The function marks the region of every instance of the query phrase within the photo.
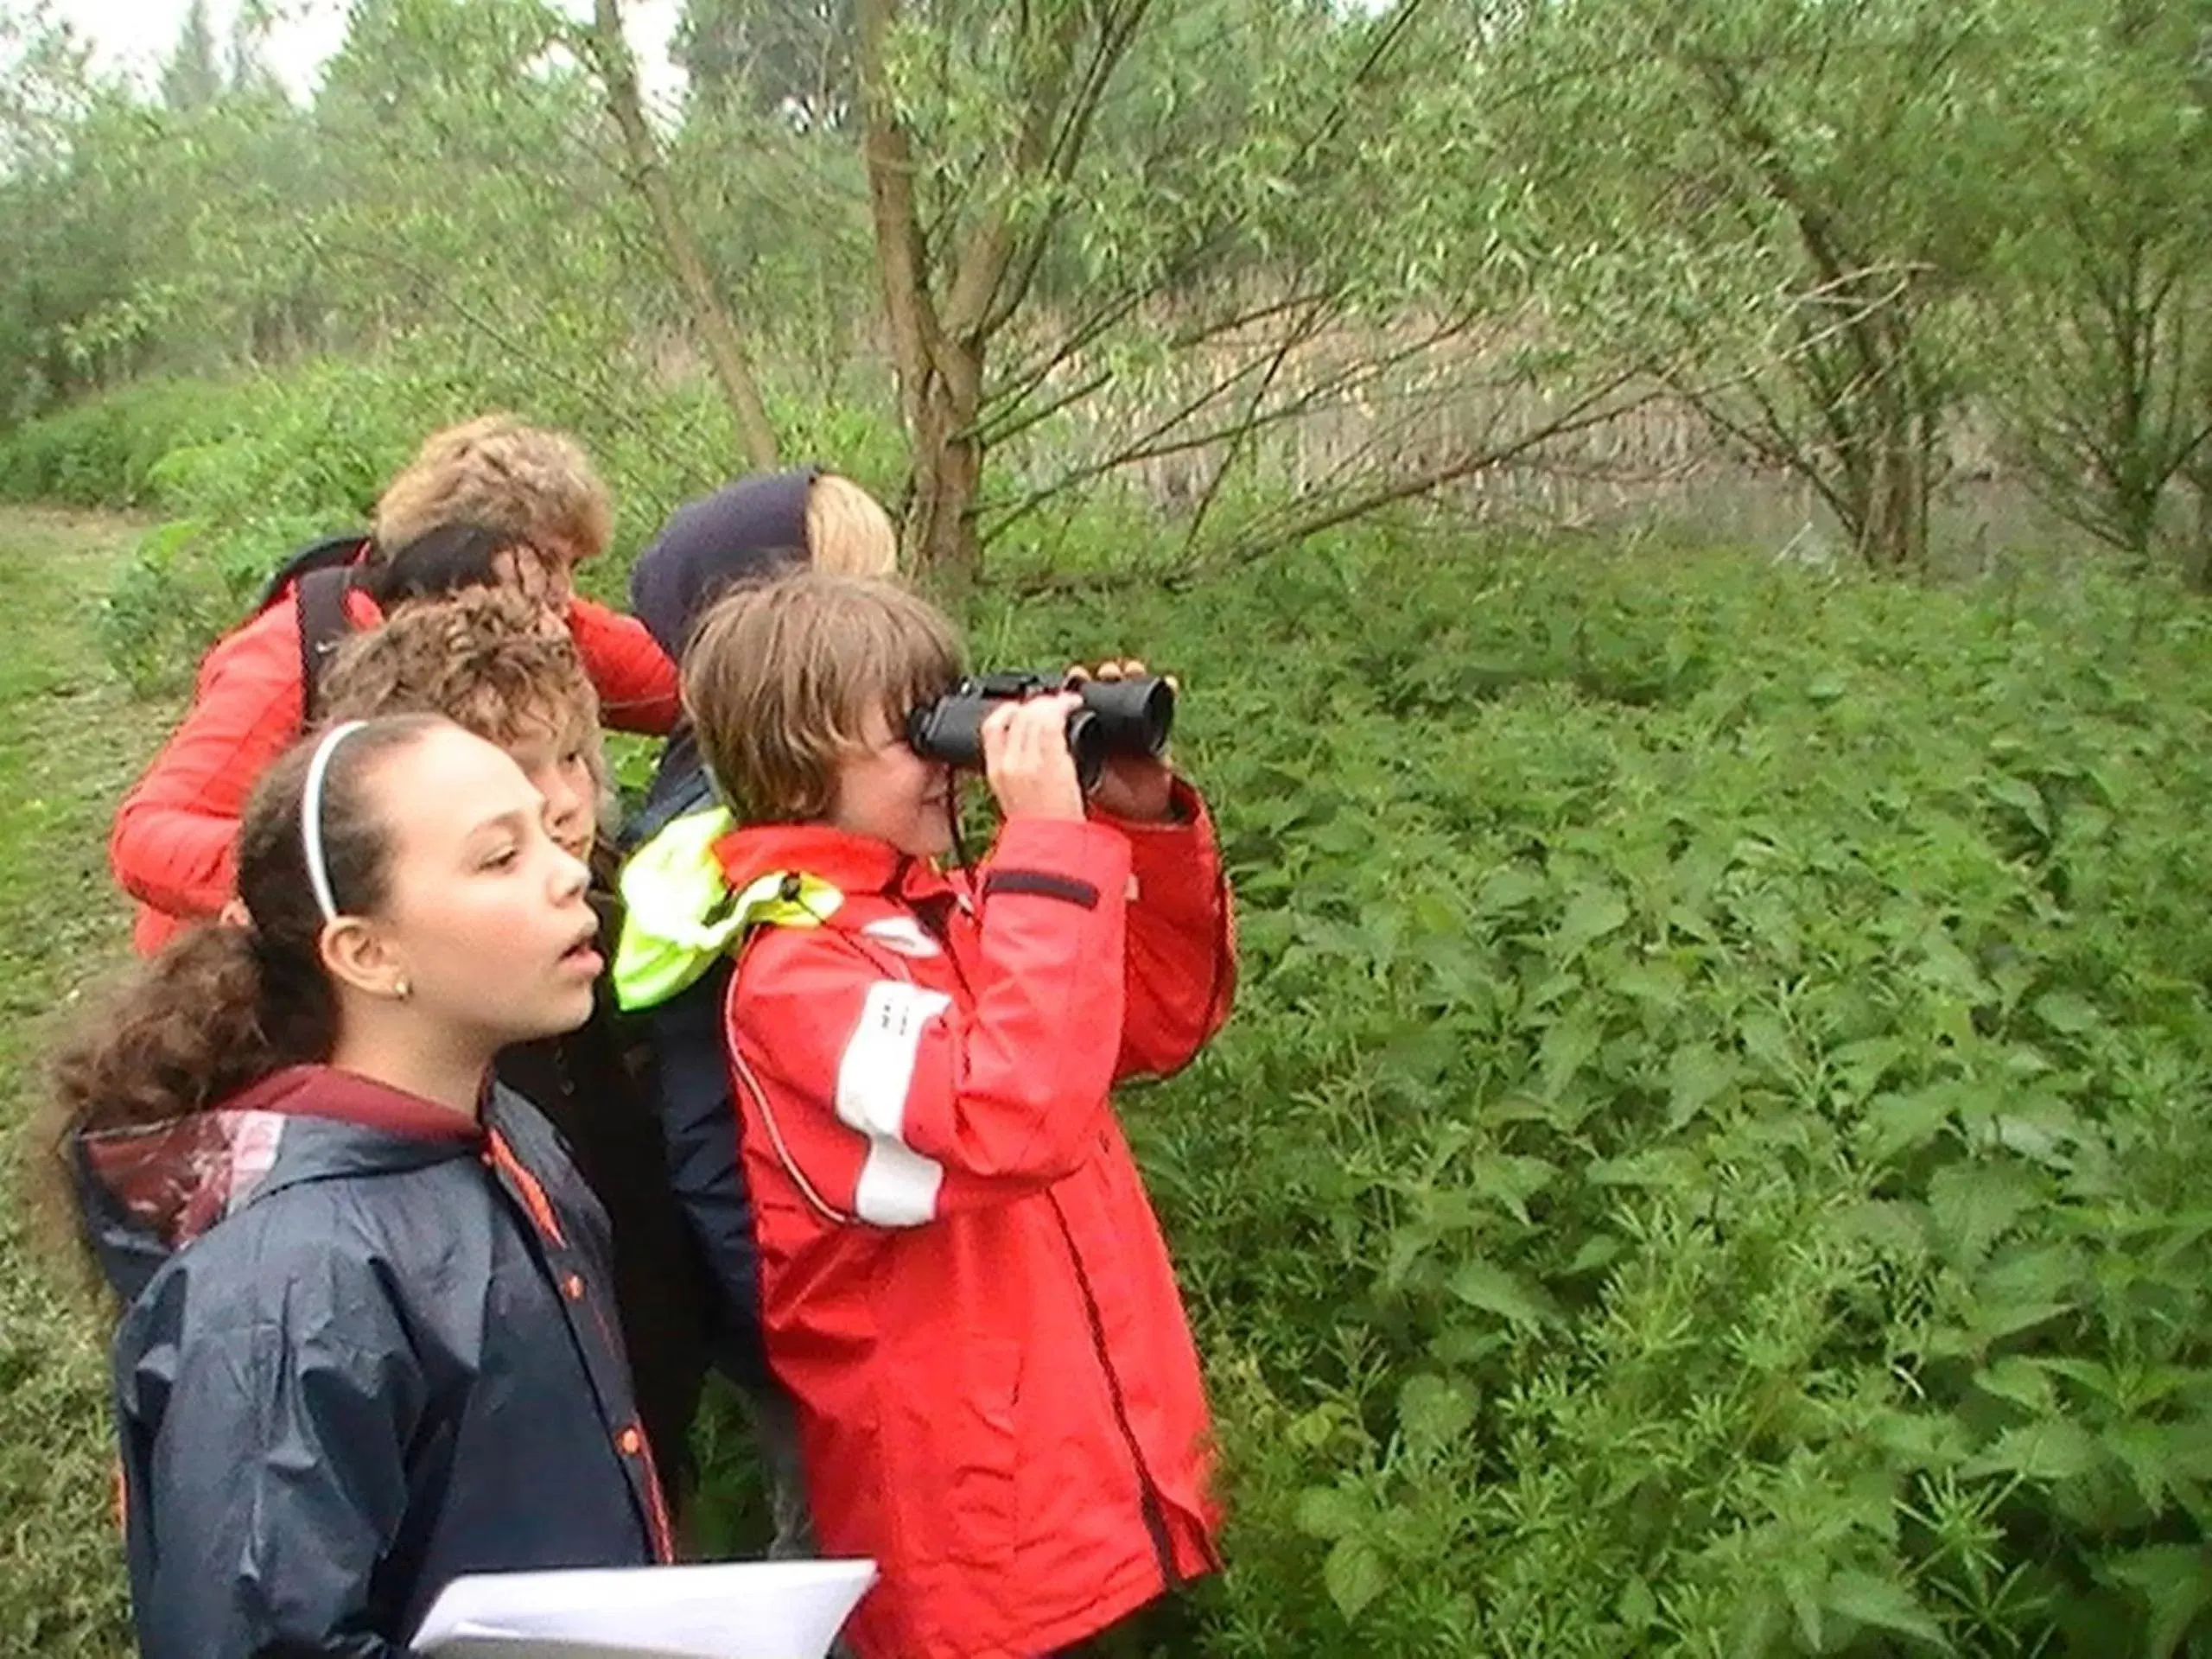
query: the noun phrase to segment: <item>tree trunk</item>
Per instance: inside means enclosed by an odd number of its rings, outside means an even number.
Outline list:
[[[971,585],[981,567],[976,510],[983,450],[975,433],[984,362],[980,334],[949,339],[938,321],[912,185],[915,166],[907,133],[899,117],[885,67],[885,39],[897,14],[899,0],[860,0],[858,10],[864,155],[880,278],[910,454],[910,493],[901,539],[911,569],[956,589]]]
[[[1871,516],[1864,532],[1864,544],[1871,563],[1891,575],[1914,572],[1924,567],[1928,551],[1927,513],[1929,491],[1927,422],[1916,405],[1910,367],[1900,363],[1891,367],[1892,385],[1871,411],[1878,428],[1866,435],[1875,449]]]
[[[2190,574],[2195,589],[2201,594],[2212,594],[2212,474],[2192,473],[2190,478],[2195,497],[2194,544]]]
[[[1871,516],[1862,536],[1867,561],[1889,574],[1906,574],[1923,566],[1927,551],[1926,499],[1923,485],[1924,476],[1909,435],[1892,440],[1886,440],[1876,476]]]
[[[592,41],[611,115],[620,130],[629,162],[629,179],[648,206],[671,268],[686,297],[750,466],[762,471],[775,467],[780,449],[742,336],[720,296],[696,238],[677,204],[658,143],[644,116],[633,60],[622,31],[618,0],[595,0]]]
[[[906,544],[914,569],[957,590],[970,585],[979,571],[981,547],[976,522],[976,507],[982,483],[983,449],[973,435],[976,410],[974,398],[963,398],[940,378],[926,390],[912,426],[912,493],[905,531]]]

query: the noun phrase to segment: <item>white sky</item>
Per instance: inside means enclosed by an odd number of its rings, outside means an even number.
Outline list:
[[[105,64],[141,73],[150,79],[174,45],[191,0],[52,0],[53,9],[89,39]],[[276,0],[270,10],[279,20],[269,40],[268,54],[271,67],[296,96],[304,97],[315,86],[322,65],[343,41],[347,0]],[[665,48],[682,0],[624,0],[625,25],[640,60],[648,93],[664,92],[681,82],[680,73],[670,67]],[[219,44],[227,40],[238,0],[207,0],[209,16]],[[590,12],[590,0],[556,0],[563,10],[581,16]]]

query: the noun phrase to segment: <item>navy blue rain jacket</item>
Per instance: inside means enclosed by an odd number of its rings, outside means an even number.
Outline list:
[[[726,958],[715,963],[699,980],[656,1006],[637,1011],[655,1058],[656,1088],[671,1187],[710,1284],[709,1342],[715,1366],[734,1383],[753,1390],[770,1382],[760,1319],[758,1253],[742,1162],[740,1118],[733,1096],[725,1044],[724,1007],[734,965]],[[713,806],[713,789],[702,766],[671,771],[664,765],[670,785],[664,801],[648,804],[630,827],[632,849],[645,845],[680,817]]]
[[[548,1122],[516,1095],[494,1088],[476,1125],[413,1097],[326,1067],[282,1071],[217,1109],[159,1126],[84,1135],[72,1147],[92,1242],[126,1308],[113,1344],[114,1382],[134,1621],[145,1659],[240,1659],[269,1654],[391,1659],[446,1583],[468,1572],[644,1564],[670,1556],[665,1514],[615,1332],[605,1221]]]
[[[658,1095],[671,1184],[718,1296],[710,1338],[717,1367],[741,1386],[759,1389],[770,1382],[760,1322],[757,1249],[742,1168],[738,1114],[731,1095],[722,1008],[733,969],[726,960],[667,1001],[639,1012],[657,1061]],[[632,569],[631,609],[671,659],[680,661],[704,613],[721,595],[740,583],[765,580],[806,563],[808,497],[820,469],[810,467],[746,477],[678,508]],[[714,790],[688,721],[664,746],[644,803],[622,835],[625,853],[636,852],[681,816],[714,804]]]

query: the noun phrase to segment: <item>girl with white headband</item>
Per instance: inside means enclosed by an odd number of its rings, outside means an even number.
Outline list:
[[[575,1028],[590,1014],[599,961],[583,866],[548,836],[543,801],[504,752],[441,718],[407,715],[341,724],[277,762],[248,805],[236,855],[244,925],[203,925],[173,941],[58,1058],[59,1140],[85,1238],[123,1306],[113,1366],[133,1618],[147,1659],[226,1659],[275,1651],[395,1659],[440,1588],[465,1572],[645,1563],[671,1556],[665,1509],[613,1325],[604,1219],[544,1120],[490,1079],[501,1046]]]

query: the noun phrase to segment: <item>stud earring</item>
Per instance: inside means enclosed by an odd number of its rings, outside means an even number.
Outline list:
[[[394,982],[393,992],[397,1001],[407,1001],[411,996],[411,985],[404,976],[401,976]]]

